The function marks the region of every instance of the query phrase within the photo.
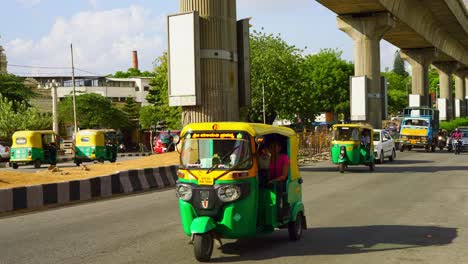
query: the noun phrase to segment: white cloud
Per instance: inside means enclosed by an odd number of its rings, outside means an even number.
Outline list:
[[[152,15],[151,12],[139,6],[129,6],[131,7],[104,11],[95,11],[81,12],[69,18],[58,17],[48,33],[38,40],[16,39],[8,42],[5,47],[8,58],[11,63],[28,65],[49,66],[63,66],[68,67],[70,63],[70,43],[73,42],[75,58],[75,66],[81,69],[102,74],[112,73],[118,70],[126,70],[131,67],[131,50],[138,50],[140,69],[145,70],[151,70],[154,59],[162,53],[165,47],[164,41],[166,28],[164,24],[164,18]]]

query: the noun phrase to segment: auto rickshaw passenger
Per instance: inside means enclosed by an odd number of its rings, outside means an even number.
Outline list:
[[[290,161],[287,155],[281,152],[281,146],[279,142],[273,141],[269,146],[269,151],[271,154],[269,170],[269,179],[268,184],[270,185],[274,182],[276,182],[276,199],[278,210],[278,218],[281,219],[288,216],[289,205],[287,202],[287,198],[285,194],[286,190],[286,181],[288,176],[289,168]]]
[[[366,151],[367,156],[369,156],[370,152],[370,140],[369,131],[367,130],[363,130],[361,138],[361,143],[364,148]]]

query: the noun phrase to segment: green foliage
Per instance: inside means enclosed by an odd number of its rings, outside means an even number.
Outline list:
[[[444,121],[440,123],[440,128],[448,131],[452,131],[456,128],[462,126],[468,126],[468,117],[463,117],[465,118],[457,118],[453,120],[449,121]]]
[[[142,107],[140,111],[140,123],[142,127],[146,129],[160,121],[165,121],[165,122],[169,129],[181,129],[181,107],[169,107],[168,88],[168,59],[167,52],[160,57],[155,61],[157,62],[154,73],[154,76],[150,83],[151,87],[146,100],[153,105]]]
[[[133,98],[129,97],[127,97],[125,103],[123,109],[122,109],[127,115],[130,120],[138,119],[139,115],[140,106],[139,105]]]
[[[341,59],[342,52],[332,49],[323,49],[318,54],[306,56],[304,61],[303,72],[306,85],[303,91],[303,96],[310,104],[307,106],[308,114],[307,118],[312,119],[316,113],[323,112],[327,112],[342,113],[349,117],[350,106],[349,99],[349,76],[353,76],[354,68],[353,64]]]
[[[251,76],[252,98],[252,104],[248,112],[250,121],[257,122],[262,122],[263,118],[262,87],[264,87],[265,93],[265,108],[267,123],[272,123],[277,116],[291,120],[297,120],[296,114],[304,115],[308,117],[313,110],[309,98],[304,90],[305,85],[303,79],[301,65],[303,58],[301,55],[301,50],[293,46],[288,45],[280,36],[254,31],[251,36]]]
[[[29,106],[23,102],[16,102],[16,105],[12,101],[7,98],[0,95],[0,137],[10,139],[12,135],[15,131],[24,130],[37,130],[50,129],[52,125],[52,118],[50,113],[45,114],[40,113],[37,109]]]
[[[388,112],[391,114],[397,114],[398,112],[402,112],[404,108],[408,105],[408,93],[410,93],[410,89],[409,85],[411,77],[407,76],[405,77],[392,71],[383,73],[381,75],[386,77],[388,84]]]
[[[155,75],[151,72],[147,71],[142,72],[138,69],[133,68],[129,68],[126,72],[121,71],[117,71],[113,76],[113,77],[118,78],[122,78],[139,77],[152,77]]]
[[[409,76],[408,72],[406,72],[404,60],[401,58],[400,54],[400,50],[398,50],[395,52],[393,68],[393,72],[403,77],[407,77]]]
[[[115,107],[109,99],[98,94],[90,93],[76,96],[76,110],[78,126],[82,129],[105,128],[109,128],[120,129],[129,127],[128,117],[125,112]],[[67,96],[59,104],[59,117],[62,122],[72,123],[74,122],[73,115],[73,104],[71,96]]]
[[[432,93],[436,94],[439,93],[438,90],[439,78],[439,74],[438,74],[436,69],[434,68],[430,68],[429,73],[429,92]]]
[[[4,73],[0,73],[0,92],[4,97],[9,99],[10,101],[19,102],[27,101],[36,95],[31,89],[24,84],[25,78],[17,76],[12,74]]]

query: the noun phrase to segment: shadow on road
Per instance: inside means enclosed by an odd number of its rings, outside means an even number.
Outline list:
[[[222,253],[234,256],[227,256],[212,259],[212,262],[229,262],[253,260],[265,260],[288,256],[331,255],[356,254],[363,253],[405,249],[432,246],[440,246],[450,244],[457,236],[457,228],[452,228],[429,226],[382,225],[376,226],[337,227],[317,228],[310,228],[304,232],[302,239],[296,242],[289,241],[287,231],[283,230],[267,236],[257,238],[240,240],[230,243],[224,244],[221,249]]]

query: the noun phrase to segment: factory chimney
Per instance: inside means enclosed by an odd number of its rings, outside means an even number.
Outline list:
[[[136,50],[135,50],[133,51],[132,52],[132,68],[133,68],[137,70],[139,69],[138,62],[138,55]]]

